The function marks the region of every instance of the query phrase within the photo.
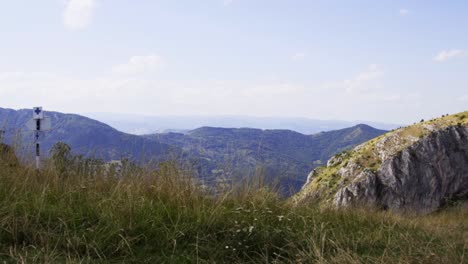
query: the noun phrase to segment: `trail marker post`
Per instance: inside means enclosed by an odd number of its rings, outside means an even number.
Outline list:
[[[33,110],[33,118],[36,122],[35,138],[36,152],[36,169],[39,170],[40,168],[40,148],[39,137],[39,133],[41,130],[41,121],[44,117],[42,109],[42,107],[35,107]]]
[[[33,118],[27,122],[26,126],[31,130],[34,131],[34,138],[36,157],[36,169],[40,169],[40,138],[41,132],[45,131],[50,130],[51,126],[51,119],[44,116],[44,113],[42,107],[34,107],[33,110]]]

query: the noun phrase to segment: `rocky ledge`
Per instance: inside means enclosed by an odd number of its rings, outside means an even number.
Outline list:
[[[299,193],[294,198],[296,202],[316,201],[323,205],[336,207],[367,206],[395,211],[409,211],[421,213],[428,213],[455,202],[468,201],[468,126],[464,115],[461,114],[415,125],[392,132],[370,141],[349,152],[342,153],[332,158],[326,167],[313,171],[309,176],[307,182]]]

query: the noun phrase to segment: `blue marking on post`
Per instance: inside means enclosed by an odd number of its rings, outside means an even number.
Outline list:
[[[41,112],[42,111],[38,108],[37,107],[34,111],[38,116]]]

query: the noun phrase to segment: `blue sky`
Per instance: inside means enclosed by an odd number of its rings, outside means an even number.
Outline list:
[[[405,123],[468,109],[468,1],[387,1],[201,0],[197,1],[159,0],[17,0],[0,3],[0,107],[23,108],[41,105],[48,109],[67,112],[106,112],[154,115],[220,115],[295,116],[325,119],[370,120],[397,123]]]

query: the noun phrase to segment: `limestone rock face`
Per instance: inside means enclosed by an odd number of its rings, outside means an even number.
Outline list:
[[[303,185],[306,186],[311,183],[315,176],[317,172],[315,171],[317,170],[313,170],[308,174],[307,178],[306,183]]]
[[[339,207],[348,206],[354,203],[365,204],[393,210],[413,210],[424,213],[431,212],[452,201],[468,200],[468,127],[452,126],[442,130],[434,132],[394,156],[384,160],[379,170],[375,173],[365,170],[350,184],[338,190],[332,202]]]
[[[359,180],[353,183],[338,190],[333,200],[334,205],[341,207],[349,206],[354,204],[365,205],[373,205],[377,203],[378,194],[377,191],[377,176],[372,172],[368,170],[365,170],[358,175]]]
[[[464,202],[468,205],[468,123],[460,123],[461,118],[456,115],[451,117],[400,129],[369,141],[344,154],[339,154],[329,160],[326,167],[316,169],[309,175],[308,180],[301,190],[294,198],[298,203],[316,200],[321,204],[334,207],[365,206],[395,211],[408,211],[420,213],[429,213],[453,202]]]

